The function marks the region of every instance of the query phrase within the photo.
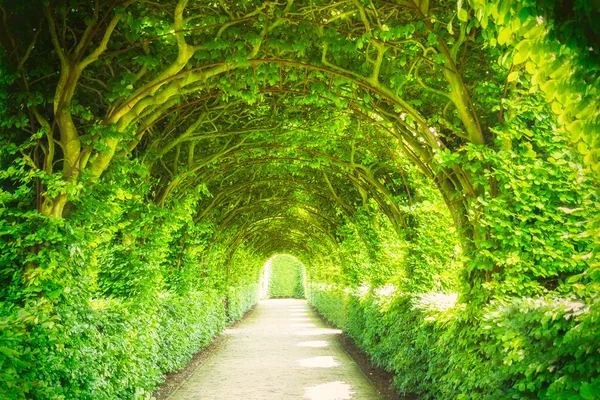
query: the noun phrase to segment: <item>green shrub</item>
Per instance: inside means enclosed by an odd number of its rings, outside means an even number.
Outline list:
[[[307,298],[310,304],[316,307],[320,314],[324,316],[329,321],[340,328],[345,330],[348,314],[346,307],[347,307],[348,295],[339,287],[333,285],[329,285],[312,283],[308,287],[308,294]]]
[[[330,321],[346,331],[371,358],[375,364],[395,374],[394,384],[398,392],[419,393],[423,398],[438,399],[595,399],[600,390],[600,352],[598,312],[598,304],[587,304],[572,297],[514,298],[494,302],[482,309],[480,315],[466,318],[465,306],[455,303],[457,296],[433,292],[420,295],[401,294],[374,290],[349,291],[339,287],[311,284],[308,298],[311,304]]]
[[[151,306],[143,306],[120,299],[95,299],[85,306],[65,301],[53,306],[46,301],[20,308],[0,303],[0,399],[127,399],[148,396],[162,380],[165,373],[179,369],[187,363],[193,354],[207,345],[230,323],[240,318],[257,300],[257,283],[229,289],[229,306],[226,314],[223,296],[212,290],[177,295],[169,292],[158,295]]]
[[[160,340],[159,345],[159,365],[162,371],[170,371],[178,369],[184,366],[195,352],[209,344],[215,336],[221,333],[226,324],[225,310],[222,304],[222,297],[215,292],[200,293],[193,292],[183,296],[176,296],[166,293],[163,299],[164,304],[161,308],[161,318],[158,336]]]
[[[227,323],[232,323],[240,319],[259,299],[259,287],[258,283],[251,284],[237,287],[229,287],[227,298],[227,308],[226,312],[227,316]]]

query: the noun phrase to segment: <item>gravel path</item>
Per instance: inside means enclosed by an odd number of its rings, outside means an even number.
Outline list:
[[[179,389],[175,391],[169,400],[276,400],[298,399],[319,400],[382,400],[377,391],[341,347],[336,337],[342,331],[326,328],[304,300],[284,299],[262,300],[253,312],[236,327],[225,331],[226,338],[223,342]]]

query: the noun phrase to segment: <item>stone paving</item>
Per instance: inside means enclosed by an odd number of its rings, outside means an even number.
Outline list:
[[[285,299],[261,300],[254,311],[237,326],[224,332],[225,340],[168,400],[274,400],[301,399],[316,400],[383,400],[375,388],[341,346],[336,337],[341,331],[326,327],[315,314],[305,300]]]

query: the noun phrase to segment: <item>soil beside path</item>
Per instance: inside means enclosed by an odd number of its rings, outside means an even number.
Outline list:
[[[262,300],[252,313],[238,325],[225,331],[222,343],[210,353],[204,363],[170,396],[168,400],[277,400],[296,399],[319,400],[385,400],[344,350],[336,337],[341,331],[327,327],[304,300],[286,299]]]

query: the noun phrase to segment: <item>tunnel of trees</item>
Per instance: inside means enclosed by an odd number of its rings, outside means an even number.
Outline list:
[[[306,298],[328,319],[346,331],[377,365],[393,372],[396,390],[435,399],[506,399],[510,398],[595,399],[600,392],[599,203],[600,6],[597,0],[278,0],[156,0],[3,0],[0,9],[0,177],[0,398],[105,399],[148,398],[167,372],[175,370],[257,301],[262,266],[274,254],[293,254],[306,268]]]

